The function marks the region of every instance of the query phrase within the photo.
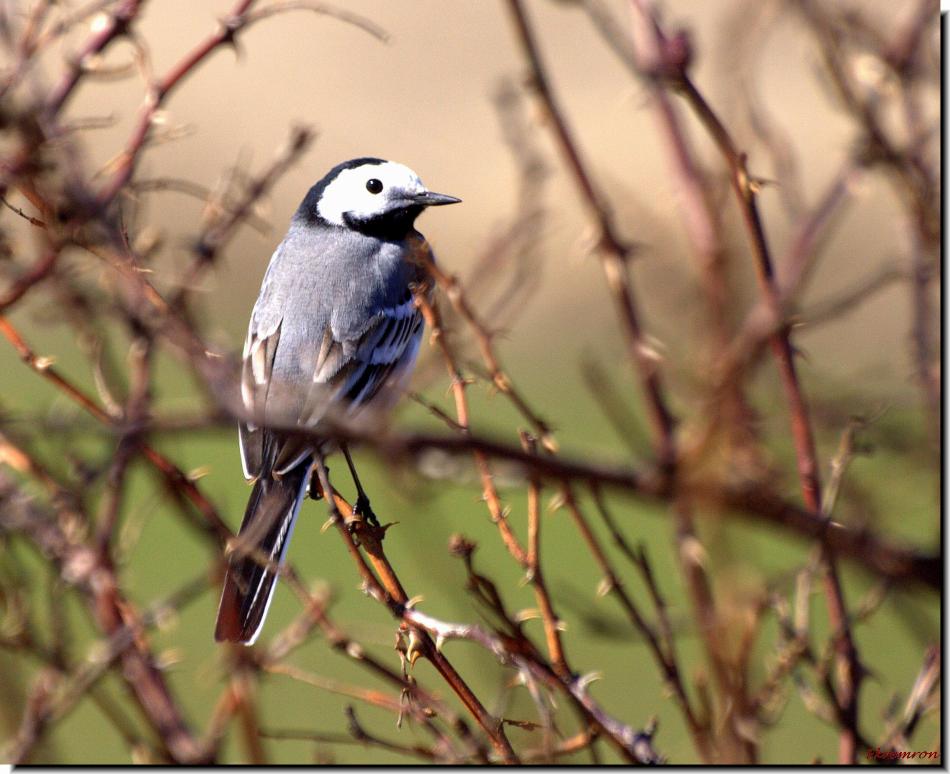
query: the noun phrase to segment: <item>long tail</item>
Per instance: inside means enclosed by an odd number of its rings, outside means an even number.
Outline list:
[[[216,641],[229,641],[253,644],[260,632],[276,587],[277,569],[284,559],[301,503],[306,495],[310,465],[308,461],[289,471],[279,479],[270,477],[258,479],[253,488],[239,533],[240,547],[232,554],[220,601],[214,636]]]

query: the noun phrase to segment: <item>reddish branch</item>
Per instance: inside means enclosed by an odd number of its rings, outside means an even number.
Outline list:
[[[86,67],[93,56],[103,53],[111,43],[127,34],[131,25],[138,15],[145,0],[121,0],[109,14],[101,29],[89,37],[78,53],[74,55],[59,85],[53,89],[45,105],[45,116],[54,119],[59,114],[87,71]]]
[[[466,393],[467,382],[461,371],[453,350],[447,340],[447,334],[443,326],[438,308],[421,294],[417,294],[416,299],[429,327],[431,340],[439,347],[449,374],[456,408],[456,417],[455,424],[462,435],[470,435],[469,411]],[[483,492],[492,520],[497,526],[508,551],[523,566],[527,557],[525,551],[510,525],[506,510],[503,505],[495,485],[487,456],[477,448],[472,451],[482,482]]]
[[[659,359],[647,342],[641,326],[627,263],[633,254],[632,247],[621,240],[615,230],[607,203],[595,187],[569,128],[565,115],[556,100],[545,70],[536,41],[520,0],[510,0],[509,5],[520,45],[530,65],[533,83],[546,108],[561,151],[600,231],[599,252],[606,279],[615,303],[627,343],[630,360],[639,379],[652,431],[655,454],[661,468],[669,477],[675,491],[678,465],[674,421],[665,396],[659,370]],[[745,698],[733,691],[717,632],[719,624],[710,582],[693,549],[700,545],[693,524],[691,507],[684,499],[676,498],[673,504],[679,560],[698,620],[700,631],[718,683],[724,694],[731,694],[732,718],[744,723]],[[746,735],[735,732],[734,743],[746,760],[755,760],[755,746]],[[698,726],[691,724],[698,747],[707,760],[712,754],[704,737],[698,734]]]
[[[322,462],[317,466],[322,490],[334,492],[334,496],[327,499],[331,518],[336,525],[347,549],[356,564],[368,592],[384,603],[397,618],[404,619],[409,599],[383,551],[382,544],[385,528],[376,528],[362,522],[349,524],[343,518],[342,513],[353,514],[353,508],[331,488],[326,469]],[[410,636],[411,651],[407,655],[411,663],[420,655],[428,659],[474,717],[505,763],[517,763],[518,759],[499,722],[490,715],[476,696],[428,635],[417,631],[415,637]],[[372,569],[358,548],[363,545]],[[359,546],[355,539],[353,529],[359,537]]]
[[[234,44],[235,36],[246,24],[245,14],[257,0],[238,0],[221,23],[218,30],[196,46],[151,87],[140,111],[140,117],[127,142],[117,169],[98,194],[99,204],[104,207],[113,201],[131,178],[143,147],[148,139],[156,113],[170,94],[207,57],[220,47]]]
[[[541,61],[534,36],[519,0],[510,0],[509,5],[519,41],[530,63],[533,83],[553,120],[552,127],[558,139],[560,148],[576,182],[596,222],[599,232],[598,246],[605,276],[620,317],[627,342],[628,355],[641,382],[654,435],[660,445],[657,450],[658,458],[666,464],[672,464],[675,455],[672,446],[674,420],[663,398],[663,390],[655,356],[644,335],[634,300],[627,264],[634,254],[634,246],[622,239],[616,229],[607,202],[597,190],[582,159],[561,111],[556,102]]]
[[[131,603],[120,591],[119,582],[110,564],[103,562],[100,556],[69,536],[59,524],[19,494],[9,480],[0,481],[0,510],[4,531],[25,532],[56,565],[61,573],[82,589],[100,629],[107,637],[128,629],[135,634],[120,654],[123,674],[127,687],[173,761],[178,763],[197,764],[211,762],[207,752],[188,727],[144,639],[140,617]]]
[[[182,471],[162,454],[144,442],[139,449],[143,457],[161,473],[172,492],[177,493],[192,504],[201,514],[202,520],[192,520],[198,528],[223,544],[232,534],[211,503]],[[96,401],[61,375],[53,365],[51,359],[37,356],[6,317],[0,316],[0,333],[15,349],[25,363],[100,422],[108,426],[114,426],[117,420],[99,406]]]
[[[690,53],[688,40],[683,33],[669,39],[657,23],[645,0],[633,0],[633,8],[652,32],[657,57],[645,71],[646,75],[681,95],[715,143],[730,170],[730,181],[742,214],[755,260],[761,293],[776,320],[781,320],[781,299],[770,249],[757,201],[758,185],[748,171],[745,154],[739,151],[729,132],[689,76]],[[844,721],[840,739],[839,762],[855,763],[857,754],[857,721],[858,693],[863,672],[851,632],[848,612],[833,553],[825,542],[825,586],[828,609],[839,659],[840,673],[838,701],[842,709]],[[770,339],[788,404],[802,494],[806,507],[817,514],[821,509],[821,490],[815,444],[807,407],[796,369],[788,325],[784,324]]]
[[[0,313],[20,300],[27,291],[50,274],[59,256],[60,249],[51,246],[40,260],[35,263],[28,271],[16,279],[12,285],[0,298]]]
[[[863,89],[852,73],[850,48],[855,45],[853,21],[810,0],[802,0],[796,5],[819,44],[824,64],[837,98],[860,131],[858,145],[861,163],[871,168],[881,168],[886,172],[899,202],[913,225],[914,233],[909,246],[913,319],[911,337],[916,374],[935,437],[940,423],[940,364],[932,331],[935,327],[932,296],[934,280],[939,276],[941,228],[940,199],[940,181],[925,160],[928,136],[933,127],[924,127],[918,86],[922,73],[920,62],[928,47],[926,33],[935,29],[939,21],[938,8],[931,0],[920,0],[907,23],[890,38],[880,42],[882,58],[900,84],[904,139],[890,128],[885,103],[878,88]]]

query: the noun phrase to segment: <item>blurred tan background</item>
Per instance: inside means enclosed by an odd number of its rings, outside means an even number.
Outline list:
[[[266,214],[274,229],[262,238],[249,231],[231,246],[221,269],[206,285],[223,340],[237,346],[268,257],[307,188],[339,160],[373,154],[413,167],[432,188],[459,196],[465,204],[420,221],[445,266],[461,271],[475,260],[516,207],[516,167],[504,142],[492,98],[502,78],[516,78],[524,71],[503,3],[414,0],[409,3],[349,1],[344,7],[373,21],[391,36],[385,45],[356,27],[305,11],[290,12],[262,22],[241,38],[239,60],[220,52],[170,100],[164,119],[170,131],[184,130],[187,134],[148,153],[140,174],[149,177],[178,177],[213,187],[226,169],[242,162],[253,170],[267,165],[296,122],[314,126],[321,135],[303,162],[279,182]],[[695,267],[690,261],[666,151],[644,91],[602,41],[584,14],[571,1],[528,4],[557,92],[602,188],[610,195],[624,233],[648,246],[637,272],[649,318],[657,320],[661,340],[678,335],[660,320],[669,306],[690,308]],[[750,154],[752,171],[774,180],[769,157],[751,130],[742,91],[752,91],[770,120],[788,136],[799,159],[804,192],[812,204],[835,173],[855,139],[853,125],[834,108],[830,94],[816,78],[818,56],[811,41],[780,1],[681,0],[664,4],[665,19],[692,32],[698,64],[697,81]],[[603,281],[587,255],[582,234],[585,222],[575,191],[543,135],[555,173],[547,196],[551,214],[544,232],[543,286],[517,324],[518,357],[531,357],[540,338],[560,340],[562,356],[574,357],[614,327],[609,307],[601,303]],[[859,375],[897,389],[908,386],[912,365],[896,353],[904,351],[909,321],[906,293],[893,286],[843,320],[803,334],[799,341],[829,375]],[[907,254],[907,226],[886,185],[866,180],[836,233],[806,298],[817,301]],[[140,29],[151,45],[152,67],[161,74],[227,10],[229,3],[164,0],[147,8]],[[86,136],[97,158],[104,162],[118,149],[141,98],[141,85],[134,79],[84,87],[72,108],[73,116],[115,116],[117,125]],[[166,194],[148,211],[152,222],[172,235],[197,230],[199,211],[191,200]],[[770,235],[779,258],[789,233],[777,186],[770,186],[761,199]],[[856,5],[899,21],[912,9],[909,4],[863,1]],[[700,131],[693,136],[709,166],[720,164]],[[109,53],[109,63],[128,61],[130,46],[118,45]],[[624,2],[608,5],[622,23],[628,16]],[[737,222],[732,201],[722,196],[728,222]],[[169,243],[170,267],[180,243]],[[737,268],[752,278],[751,263]]]

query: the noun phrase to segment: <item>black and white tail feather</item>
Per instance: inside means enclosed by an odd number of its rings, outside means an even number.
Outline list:
[[[237,545],[232,553],[221,598],[215,631],[215,640],[242,642],[249,645],[254,643],[260,632],[274,594],[279,568],[284,561],[301,505],[307,494],[310,465],[303,463],[280,478],[267,477],[256,481],[244,515]]]

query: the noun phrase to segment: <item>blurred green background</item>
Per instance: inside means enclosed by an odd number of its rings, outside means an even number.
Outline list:
[[[518,176],[492,101],[501,78],[518,78],[522,64],[501,2],[346,2],[389,32],[387,45],[333,19],[301,12],[273,18],[242,36],[239,57],[219,52],[169,102],[165,125],[189,131],[148,151],[140,177],[181,177],[213,188],[233,165],[263,169],[296,121],[315,125],[321,134],[305,160],[281,179],[268,203],[269,234],[243,229],[201,287],[204,334],[223,349],[238,350],[266,262],[303,192],[333,164],[353,156],[376,155],[412,166],[432,189],[460,196],[465,204],[426,215],[419,223],[445,267],[464,276],[515,211]],[[703,326],[696,271],[681,224],[677,193],[646,93],[615,60],[575,3],[528,2],[557,92],[624,233],[647,246],[633,270],[649,331],[662,343],[675,411],[688,419],[697,409],[698,342]],[[803,383],[814,409],[821,458],[827,466],[850,414],[883,415],[861,436],[874,450],[853,462],[842,493],[843,520],[860,511],[884,534],[934,552],[939,542],[939,460],[925,425],[908,346],[910,292],[896,283],[843,318],[797,331]],[[553,422],[565,455],[617,461],[631,456],[582,378],[583,363],[598,362],[639,417],[639,406],[598,264],[585,249],[585,214],[546,134],[537,134],[553,173],[543,192],[547,213],[530,270],[537,286],[498,342],[507,369],[540,413]],[[750,153],[751,169],[770,178],[770,160],[752,132],[741,94],[749,88],[793,143],[806,195],[813,202],[850,149],[855,130],[816,77],[815,45],[778,3],[755,0],[665,2],[665,20],[691,29],[697,50],[696,80]],[[464,568],[445,548],[457,531],[477,541],[476,566],[503,587],[511,610],[535,605],[490,521],[471,464],[460,464],[445,481],[382,468],[371,455],[360,454],[360,469],[380,519],[400,523],[387,534],[386,549],[409,594],[423,594],[422,610],[446,620],[471,621],[479,616],[464,592]],[[544,568],[559,614],[567,622],[566,647],[574,668],[604,674],[591,691],[609,712],[638,727],[658,717],[657,747],[675,764],[698,760],[678,712],[665,693],[650,655],[611,599],[595,596],[600,574],[563,511],[544,515]],[[209,548],[187,528],[147,468],[136,465],[123,514],[121,540],[131,547],[120,572],[134,601],[143,606],[210,570]],[[929,644],[939,642],[939,600],[931,593],[912,587],[889,592],[879,613],[856,629],[857,644],[872,676],[863,685],[862,725],[873,740],[883,731],[882,713],[895,696],[905,700]],[[865,177],[827,245],[804,302],[818,302],[907,254],[906,226],[888,186],[874,174]],[[774,529],[707,516],[699,523],[724,609],[740,610],[766,581],[790,590],[790,572],[806,561],[812,546]],[[392,618],[357,590],[358,578],[335,533],[321,533],[325,506],[307,503],[289,555],[306,582],[333,588],[333,620],[380,658],[397,667]],[[155,650],[167,657],[170,683],[196,729],[204,729],[224,683],[225,658],[211,637],[218,590],[212,587],[151,637]],[[691,681],[704,664],[672,551],[672,528],[666,510],[623,497],[609,500],[630,541],[646,544],[675,623],[684,673]],[[236,528],[249,490],[242,479],[235,432],[227,429],[156,438],[156,444],[185,470],[206,469],[201,488]],[[264,675],[259,692],[262,727],[346,733],[345,698],[275,675]],[[164,0],[148,6],[139,27],[158,73],[209,32],[229,4]],[[49,734],[33,763],[124,763],[129,747],[87,699]],[[90,428],[70,405],[0,346],[0,393],[13,430],[42,421]],[[104,163],[120,148],[141,97],[141,84],[134,78],[85,85],[70,108],[72,117],[114,116],[116,125],[87,134],[88,162]],[[763,762],[835,761],[838,734],[808,712],[793,690],[776,723],[763,734]],[[201,229],[201,204],[190,198],[163,192],[142,201],[140,214],[164,241],[153,279],[167,287],[190,259],[186,241]],[[445,649],[492,713],[531,719],[536,713],[524,689],[507,690],[512,675],[476,646],[458,641]],[[81,385],[95,389],[88,362],[52,307],[28,302],[12,316],[32,345]],[[754,382],[755,407],[787,497],[798,498],[786,413],[770,363]],[[397,763],[405,758],[356,746],[265,739],[272,762]],[[50,430],[40,450],[53,468],[73,477],[78,459],[94,464],[112,453],[105,436]],[[0,680],[9,699],[0,710],[1,736],[15,731],[37,663],[0,650]],[[162,353],[155,386],[156,408],[177,414],[198,407],[197,390],[173,355]],[[304,669],[349,683],[371,685],[372,677],[316,637],[290,659]],[[522,421],[481,383],[471,389],[473,428],[513,441]],[[452,406],[438,353],[426,347],[414,388],[451,413]],[[774,187],[766,187],[761,200],[770,236],[779,256],[792,230]],[[0,553],[5,564],[13,552],[35,576],[37,610],[44,610],[51,578],[25,544],[15,541]],[[280,587],[261,639],[265,643],[300,611],[295,597]],[[376,709],[356,706],[365,726],[406,742],[416,733]],[[93,640],[78,600],[66,594],[70,638],[79,657]],[[753,269],[741,234],[734,230],[733,271],[740,287],[752,288]],[[498,476],[517,531],[525,535],[525,493]],[[868,575],[845,563],[843,575],[848,601],[856,605],[872,584]],[[396,421],[412,427],[439,427],[421,407],[405,401]],[[769,616],[757,643],[760,671],[775,645],[775,622]],[[18,251],[29,256],[33,237],[3,211],[0,222],[15,231]],[[426,687],[451,697],[430,666],[420,660],[414,673]],[[75,256],[75,269],[92,283],[109,281],[101,266]],[[930,717],[917,731],[917,749],[933,749],[939,721]],[[863,2],[869,12],[902,19],[899,4]],[[699,130],[691,134],[711,170],[720,164]],[[814,596],[815,635],[826,635],[823,598]],[[650,608],[633,569],[624,567],[630,593]],[[245,751],[229,736],[222,761],[241,762]],[[109,61],[128,61],[132,51],[122,43],[109,52]],[[119,697],[125,688],[110,674],[101,689]],[[534,745],[530,732],[511,728],[512,743]],[[732,201],[723,194],[723,219],[738,222]],[[648,457],[646,430],[631,441]],[[60,53],[74,49],[82,35],[67,38]],[[123,353],[122,334],[111,332],[114,350]],[[62,63],[53,55],[47,63],[51,76]],[[561,712],[566,734],[574,719]],[[540,640],[540,621],[527,627]],[[610,5],[624,19],[624,3]]]

